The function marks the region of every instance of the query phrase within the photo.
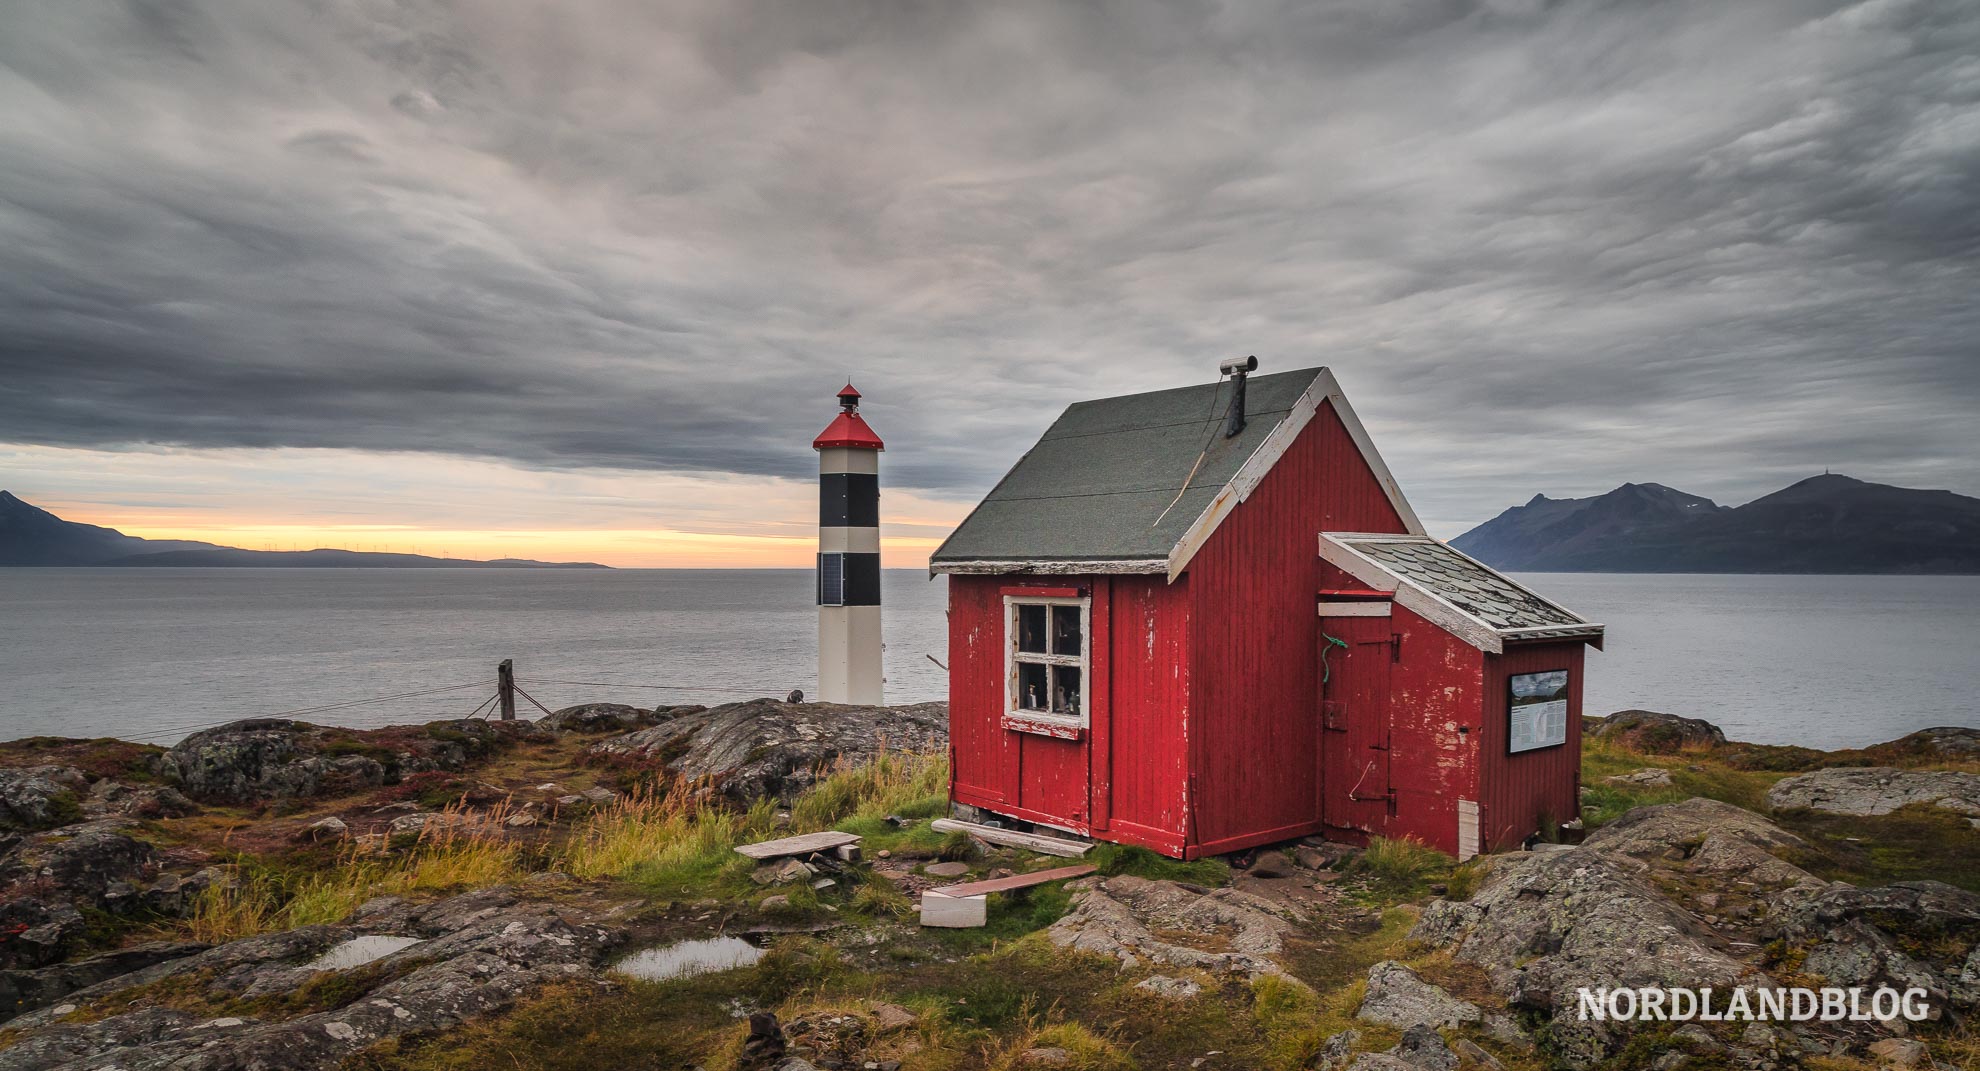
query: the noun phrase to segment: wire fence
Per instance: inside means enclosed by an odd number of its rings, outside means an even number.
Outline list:
[[[129,734],[127,740],[147,742],[179,737],[249,719],[291,719],[332,712],[339,712],[481,689],[489,693],[465,713],[453,716],[471,719],[491,716],[502,700],[500,677],[319,704],[280,711],[156,729]],[[682,693],[713,699],[742,699],[766,697],[765,691],[658,682],[588,681],[518,675],[513,677],[514,691],[545,714],[553,713],[549,706],[541,702],[520,685],[571,690],[595,696],[606,691],[625,698],[641,692]]]

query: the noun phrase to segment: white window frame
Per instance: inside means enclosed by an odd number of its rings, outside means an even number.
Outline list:
[[[1027,596],[1004,596],[1005,671],[1004,706],[1006,723],[1031,723],[1083,730],[1090,724],[1090,698],[1092,686],[1091,657],[1092,638],[1090,597]],[[1020,703],[1019,664],[1077,667],[1080,671],[1079,709],[1076,715],[1024,709]],[[1077,656],[1047,653],[1019,652],[1020,632],[1018,620],[1019,607],[1046,606],[1047,647],[1051,646],[1052,607],[1072,606],[1079,608],[1081,625],[1081,649]],[[1052,674],[1047,670],[1048,689]]]

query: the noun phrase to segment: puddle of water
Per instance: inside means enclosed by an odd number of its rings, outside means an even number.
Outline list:
[[[727,970],[750,965],[762,957],[762,950],[737,937],[724,936],[710,939],[690,940],[659,948],[645,950],[626,957],[612,967],[613,972],[639,979],[655,981],[708,972]]]
[[[373,962],[422,942],[416,938],[382,935],[368,935],[354,938],[332,947],[315,960],[305,965],[309,970],[346,970]]]

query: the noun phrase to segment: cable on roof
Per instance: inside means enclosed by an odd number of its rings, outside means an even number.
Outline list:
[[[1217,426],[1216,401],[1221,392],[1222,379],[1210,393],[1211,405],[1205,418],[1209,426],[1202,446],[1197,457],[1174,498],[1150,525],[1151,528],[1158,526],[1185,494],[1202,463],[1206,458],[1209,447],[1213,442]]]

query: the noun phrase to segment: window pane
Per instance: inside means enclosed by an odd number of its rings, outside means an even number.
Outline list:
[[[1078,656],[1082,653],[1081,606],[1052,606],[1053,632],[1053,653]]]
[[[1069,716],[1078,716],[1080,712],[1080,693],[1083,682],[1082,670],[1078,667],[1068,666],[1053,666],[1052,671],[1053,680],[1052,703],[1052,712]]]
[[[1047,606],[1039,605],[1018,605],[1017,612],[1019,637],[1018,650],[1026,652],[1046,653]]]
[[[1049,700],[1047,678],[1047,666],[1035,663],[1018,663],[1018,683],[1017,708],[1021,710],[1045,711]]]

